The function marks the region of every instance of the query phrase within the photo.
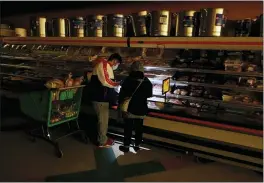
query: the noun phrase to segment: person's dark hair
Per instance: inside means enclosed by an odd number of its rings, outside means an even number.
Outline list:
[[[113,59],[117,59],[121,65],[122,61],[122,57],[117,53],[115,53],[111,55],[108,59],[108,61],[112,61]]]

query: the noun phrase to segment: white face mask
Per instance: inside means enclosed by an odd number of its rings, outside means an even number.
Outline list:
[[[120,64],[117,64],[112,67],[114,69],[112,70],[117,70],[119,65]]]

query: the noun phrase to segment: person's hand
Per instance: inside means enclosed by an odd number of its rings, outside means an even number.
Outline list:
[[[120,91],[121,86],[119,85],[120,86],[116,86],[114,89],[118,94]]]
[[[126,112],[122,112],[122,118],[127,118],[128,117],[128,113]]]
[[[116,86],[120,86],[121,82],[116,82]]]

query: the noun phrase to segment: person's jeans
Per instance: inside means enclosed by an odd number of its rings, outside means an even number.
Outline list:
[[[107,141],[108,122],[109,118],[109,103],[105,102],[93,102],[93,106],[95,110],[97,116],[98,122],[97,124],[98,128],[98,133],[97,140],[99,144],[100,145],[104,145]]]
[[[125,118],[124,120],[125,124],[124,129],[124,145],[125,147],[130,146],[131,142],[131,140],[133,128],[134,126],[135,134],[135,146],[139,146],[141,144],[143,136],[143,119],[135,119]]]

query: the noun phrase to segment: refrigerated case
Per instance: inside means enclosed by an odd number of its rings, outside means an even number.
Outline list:
[[[146,140],[168,146],[180,147],[191,150],[198,156],[242,166],[260,171],[262,166],[263,102],[263,74],[262,57],[263,42],[262,38],[245,37],[230,37],[208,38],[204,37],[186,38],[172,37],[154,38],[34,38],[21,38],[9,37],[2,38],[1,59],[1,75],[2,89],[9,89],[14,85],[26,83],[32,80],[41,81],[56,77],[61,77],[71,71],[82,73],[91,72],[93,60],[99,57],[106,57],[117,51],[123,57],[124,63],[115,74],[116,80],[123,80],[128,74],[129,65],[136,60],[144,62],[145,68],[145,74],[151,81],[153,85],[153,97],[148,99],[148,103],[150,111],[144,122],[145,132],[144,136]],[[171,89],[166,95],[162,93],[162,80],[170,78]],[[110,126],[111,131],[122,133],[122,127],[114,121]],[[86,113],[92,113],[89,104],[83,101],[82,110]],[[109,117],[117,120],[117,113],[114,106]]]

